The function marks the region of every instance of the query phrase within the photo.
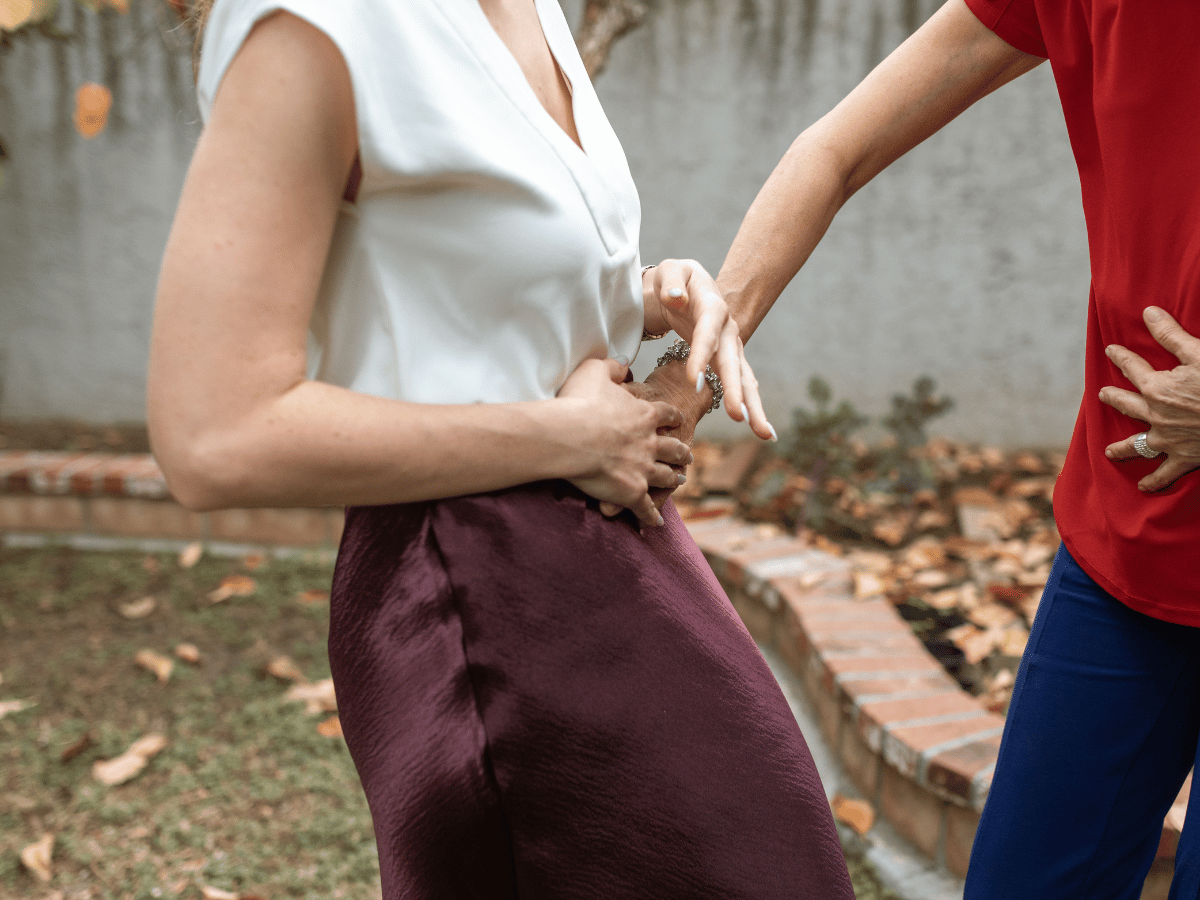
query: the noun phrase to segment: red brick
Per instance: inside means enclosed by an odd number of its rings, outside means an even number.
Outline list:
[[[749,439],[736,444],[726,450],[715,464],[707,466],[700,472],[700,481],[707,490],[714,493],[734,494],[750,472],[759,456],[763,451],[763,443],[756,439]]]
[[[923,696],[955,690],[960,690],[959,685],[942,670],[924,675],[855,679],[842,681],[839,685],[845,703],[852,707],[856,707],[872,699],[885,699],[893,697]]]
[[[204,537],[204,524],[202,515],[186,509],[173,501],[147,500],[122,497],[97,497],[87,501],[90,514],[90,529],[99,534],[133,537],[149,537],[188,540],[198,540]]]
[[[921,644],[909,633],[888,629],[889,630],[852,630],[829,633],[820,633],[811,636],[813,646],[824,656],[867,655],[882,652],[890,654],[903,650],[911,652],[923,649]]]
[[[58,463],[63,454],[41,451],[22,451],[14,454],[6,454],[3,467],[0,471],[0,488],[9,493],[26,493],[35,491],[34,481],[43,469]]]
[[[748,548],[755,539],[753,529],[737,520],[727,519],[719,526],[702,529],[697,528],[692,531],[693,537],[697,544],[706,554],[715,553],[723,556]]]
[[[88,455],[86,464],[82,459],[79,465],[72,467],[69,476],[69,482],[66,488],[68,492],[77,496],[89,496],[102,493],[103,487],[103,476],[105,467],[111,458],[111,454],[103,454],[98,453]]]
[[[791,610],[784,607],[779,614],[776,649],[793,672],[799,676],[808,666],[811,646],[805,633]]]
[[[884,816],[903,836],[932,861],[937,861],[940,850],[945,803],[916,784],[902,773],[890,766],[884,764],[881,778],[880,805]]]
[[[133,497],[139,497],[149,499],[163,499],[169,496],[164,475],[154,458],[149,455],[144,455],[136,464],[129,466],[125,473],[124,482],[125,495]]]
[[[934,790],[981,809],[982,803],[975,804],[973,785],[977,776],[995,764],[1001,737],[996,735],[939,753],[928,761],[925,774],[925,784]]]
[[[972,846],[979,820],[979,813],[975,810],[948,804],[945,809],[946,822],[944,848],[945,867],[960,878],[965,877],[969,861]]]
[[[928,697],[884,700],[864,704],[858,709],[857,726],[869,746],[881,750],[883,733],[904,722],[962,713],[984,713],[980,703],[959,689]]]
[[[870,799],[876,798],[878,792],[881,767],[879,753],[868,746],[856,729],[848,726],[842,729],[838,751],[838,755],[845,771],[860,790]]]
[[[834,677],[851,673],[887,673],[892,672],[919,673],[936,671],[938,665],[929,655],[922,652],[906,651],[893,654],[876,653],[869,655],[841,658],[821,658],[825,667]]]
[[[60,533],[82,531],[86,525],[82,500],[72,497],[52,497],[21,495],[0,495],[0,531]]]
[[[955,743],[969,743],[974,739],[981,740],[1001,732],[1004,720],[992,714],[986,714],[926,724],[901,725],[888,728],[883,740],[883,754],[886,761],[911,777],[921,777],[922,758],[932,751],[935,755],[943,752],[941,745]]]
[[[119,497],[127,496],[127,489],[126,480],[128,476],[136,474],[143,470],[145,459],[144,453],[113,456],[104,467],[101,474],[102,484],[102,491],[105,495]]]
[[[332,541],[327,526],[326,510],[312,509],[230,509],[215,511],[208,514],[209,536],[213,540],[243,543],[266,544],[289,546],[316,546],[327,545]]]
[[[74,452],[47,454],[48,458],[39,465],[29,470],[29,487],[35,493],[46,495],[56,495],[68,493],[71,473],[81,467],[96,464],[95,455]]]
[[[760,603],[747,597],[745,593],[738,591],[730,592],[730,599],[734,608],[749,632],[756,642],[771,646],[775,644],[774,625],[774,618],[771,612]]]

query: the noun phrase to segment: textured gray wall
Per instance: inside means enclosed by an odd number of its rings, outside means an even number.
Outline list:
[[[94,421],[137,421],[144,417],[145,369],[155,281],[170,222],[198,128],[185,35],[167,30],[175,24],[161,3],[133,2],[129,15],[80,13],[68,3],[59,22],[79,38],[59,44],[37,36],[19,38],[0,58],[0,134],[9,152],[0,189],[0,415],[16,418],[66,417]],[[105,81],[115,93],[107,130],[90,141],[76,134],[72,121],[75,89],[86,81]]]
[[[1082,390],[1082,354],[1088,291],[1087,247],[1076,174],[1048,64],[985,99],[850,200],[809,262],[785,293],[747,349],[776,426],[790,423],[789,409],[807,402],[805,387],[811,374],[822,374],[841,395],[872,412],[883,412],[891,395],[927,373],[957,401],[957,410],[934,426],[940,433],[1009,445],[1066,445]],[[658,0],[647,24],[622,39],[596,85],[624,144],[644,201],[643,255],[646,262],[672,255],[692,255],[716,272],[748,204],[795,136],[836,104],[884,56],[939,6],[934,0]],[[707,427],[728,434],[732,423],[713,416]],[[637,368],[656,354],[648,347]]]
[[[921,374],[931,374],[958,402],[957,411],[937,425],[942,433],[1011,445],[1065,445],[1079,400],[1087,289],[1087,260],[1078,185],[1048,67],[1042,67],[982,103],[856,195],[749,346],[776,425],[786,425],[810,375],[825,375],[839,394],[876,413]],[[182,37],[163,36],[153,5],[135,0],[130,19],[81,15],[77,24],[88,39],[61,47],[23,40],[0,56],[0,132],[10,151],[0,195],[0,414],[7,417],[67,416],[100,421],[142,418],[144,371],[154,280],[174,205],[198,127]],[[598,87],[643,193],[643,257],[695,256],[715,272],[754,194],[796,134],[827,110],[935,8],[937,0],[656,0],[646,24],[620,40]],[[69,122],[73,93],[79,82],[98,79],[112,66],[117,101],[108,131],[90,142],[78,137]],[[581,0],[562,0],[570,19],[578,22]],[[709,417],[708,434],[729,433],[718,417]],[[649,345],[637,364],[643,370],[660,348]],[[106,49],[124,61],[105,61]]]

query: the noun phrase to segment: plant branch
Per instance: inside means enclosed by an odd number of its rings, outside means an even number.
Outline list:
[[[638,0],[586,0],[582,25],[576,40],[582,58],[589,76],[594,79],[605,66],[612,46],[616,39],[642,22],[647,14],[647,7]]]

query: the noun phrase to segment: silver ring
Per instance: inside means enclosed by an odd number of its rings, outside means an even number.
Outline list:
[[[1163,455],[1163,453],[1154,451],[1148,448],[1147,441],[1147,432],[1138,433],[1134,438],[1134,448],[1139,455],[1145,458],[1153,459]]]

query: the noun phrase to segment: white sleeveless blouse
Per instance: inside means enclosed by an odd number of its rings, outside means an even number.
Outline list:
[[[557,0],[535,0],[546,39],[573,91],[574,114],[584,153],[543,108],[511,53],[491,26],[477,0],[216,0],[205,34],[198,83],[201,112],[207,118],[222,77],[254,24],[272,11],[287,10],[324,31],[341,51],[352,79],[363,177],[355,205],[343,202],[311,327],[310,376],[380,397],[431,403],[502,402],[550,398],[584,358],[635,357],[643,326],[639,252],[640,205],[624,153],[595,95]]]

